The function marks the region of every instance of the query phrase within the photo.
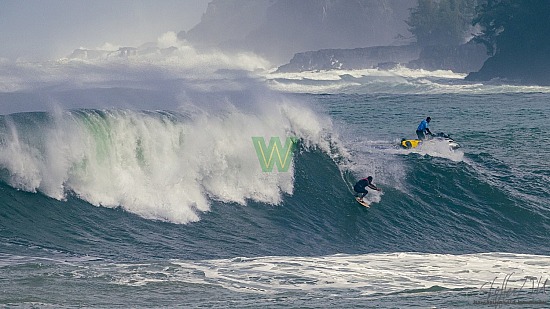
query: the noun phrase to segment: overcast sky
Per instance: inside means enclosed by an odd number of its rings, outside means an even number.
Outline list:
[[[146,42],[156,41],[157,37],[168,31],[189,30],[198,23],[210,0],[0,0],[0,58],[37,60],[54,59],[69,55],[73,50],[80,47],[93,48],[102,46],[106,43],[127,46],[137,46]]]

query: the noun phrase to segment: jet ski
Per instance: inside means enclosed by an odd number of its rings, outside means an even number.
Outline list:
[[[448,142],[450,148],[454,150],[455,149],[460,148],[460,145],[453,139],[449,135],[442,132],[434,134],[428,135],[426,140],[424,141],[444,141]],[[419,146],[423,141],[418,139],[402,139],[400,145],[402,147],[408,149],[415,148]]]

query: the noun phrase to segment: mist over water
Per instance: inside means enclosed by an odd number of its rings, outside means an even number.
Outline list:
[[[188,30],[198,23],[208,4],[209,0],[190,0],[186,1],[166,0],[160,5],[154,1],[144,0],[137,1],[121,0],[114,2],[105,0],[89,1],[76,0],[72,1],[30,0],[25,2],[15,1],[2,1],[2,18],[0,18],[0,37],[3,43],[0,47],[0,59],[4,58],[13,61],[44,61],[58,59],[68,55],[77,48],[100,49],[110,46],[114,48],[132,46],[136,47],[148,42],[154,42],[160,34],[170,31]]]
[[[281,137],[293,136],[303,140],[302,146],[321,149],[330,154],[330,144],[338,143],[332,133],[330,119],[311,110],[305,102],[269,90],[253,71],[264,71],[271,65],[266,60],[251,53],[198,52],[189,44],[177,40],[174,33],[167,33],[158,38],[156,51],[130,56],[108,53],[93,59],[63,59],[41,63],[5,61],[2,65],[3,91],[0,96],[3,100],[2,111],[11,115],[2,117],[2,167],[8,172],[2,179],[16,188],[31,192],[39,192],[56,199],[65,200],[69,193],[97,206],[119,207],[147,218],[182,223],[199,220],[199,213],[210,210],[210,200],[243,204],[249,199],[270,204],[281,204],[283,194],[293,194],[293,168],[287,173],[263,173],[259,167],[254,149],[250,138],[254,136]]]

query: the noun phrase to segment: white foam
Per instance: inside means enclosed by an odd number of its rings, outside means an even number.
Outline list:
[[[428,155],[432,157],[438,157],[448,159],[457,162],[462,162],[464,159],[464,152],[459,149],[453,149],[449,146],[449,142],[445,140],[432,139],[422,142],[418,147],[408,150],[404,150],[404,152],[408,152],[417,153],[423,155]]]
[[[10,171],[8,181],[13,187],[32,192],[39,191],[53,198],[63,200],[69,191],[94,205],[109,207],[120,207],[144,217],[181,223],[199,220],[199,212],[210,210],[210,199],[243,204],[249,199],[271,204],[280,204],[283,194],[293,194],[293,164],[287,172],[262,172],[251,138],[258,135],[265,138],[295,136],[304,140],[304,146],[319,148],[330,154],[330,142],[326,140],[331,124],[329,119],[318,116],[308,108],[297,103],[283,100],[271,102],[254,115],[233,105],[210,112],[203,109],[186,119],[177,119],[178,114],[150,113],[122,110],[95,112],[59,112],[46,127],[28,128],[11,125],[11,131],[6,134],[0,152],[0,166]]]
[[[16,188],[32,192],[38,191],[61,201],[71,192],[96,206],[120,207],[144,217],[181,223],[199,220],[200,212],[209,211],[211,200],[244,204],[249,199],[271,204],[280,204],[283,194],[293,194],[293,165],[288,172],[272,173],[262,172],[251,137],[260,136],[265,138],[294,136],[303,139],[304,147],[317,147],[335,157],[334,145],[338,144],[330,119],[315,112],[304,104],[271,92],[253,73],[267,68],[271,65],[259,56],[249,53],[223,53],[216,51],[199,52],[184,41],[177,40],[175,33],[165,33],[151,49],[139,49],[134,53],[123,53],[119,50],[96,53],[97,58],[69,59],[41,63],[19,62],[0,62],[0,91],[17,91],[30,93],[55,106],[52,121],[27,129],[24,124],[8,124],[9,130],[3,133],[0,151],[0,166],[8,171],[8,182]],[[155,103],[163,110],[179,110],[181,114],[139,112],[132,106],[148,106],[149,102],[128,102],[126,92],[134,89],[143,91],[164,102]],[[4,107],[10,112],[52,110],[43,103],[28,103],[25,96],[13,96],[14,103]],[[101,112],[66,112],[61,109],[109,108]],[[98,100],[102,89],[116,89],[107,93],[107,102]],[[82,91],[88,88],[94,89],[93,93]],[[120,96],[115,87],[122,88]]]
[[[447,254],[403,253],[382,253],[378,254],[350,255],[342,254],[315,257],[273,256],[253,258],[241,258],[195,261],[174,260],[166,268],[155,265],[107,265],[104,270],[114,277],[117,284],[134,286],[148,284],[154,282],[181,282],[205,285],[214,285],[238,292],[268,294],[290,291],[338,290],[355,291],[361,295],[381,295],[417,290],[425,290],[435,286],[448,289],[469,289],[475,291],[472,297],[476,297],[493,282],[495,288],[503,283],[505,278],[509,278],[507,289],[520,289],[525,281],[529,286],[523,286],[524,290],[530,289],[532,284],[542,287],[546,280],[550,280],[550,257],[507,253],[490,253],[455,255]]]
[[[82,56],[43,62],[11,61],[0,61],[0,92],[30,91],[45,87],[85,88],[96,86],[111,87],[114,81],[126,81],[134,83],[144,81],[174,79],[206,79],[213,80],[225,78],[215,73],[219,70],[242,70],[250,72],[268,69],[272,66],[270,62],[259,56],[249,52],[221,52],[216,50],[198,51],[186,42],[178,40],[175,33],[169,32],[159,37],[158,42],[149,48],[128,49],[130,53],[111,44],[104,46],[105,50],[90,49],[83,52]]]
[[[443,70],[430,71],[421,69],[411,69],[399,66],[389,70],[370,69],[352,70],[324,70],[284,73],[269,71],[263,75],[271,87],[279,91],[305,93],[381,93],[414,94],[421,93],[430,94],[461,93],[474,94],[520,92],[550,92],[550,87],[538,86],[528,86],[485,83],[474,83],[464,81],[466,74]]]

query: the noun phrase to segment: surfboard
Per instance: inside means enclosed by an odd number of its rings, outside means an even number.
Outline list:
[[[361,205],[367,208],[370,208],[370,205],[367,203],[363,201],[362,202],[360,197],[356,197],[355,200]]]

